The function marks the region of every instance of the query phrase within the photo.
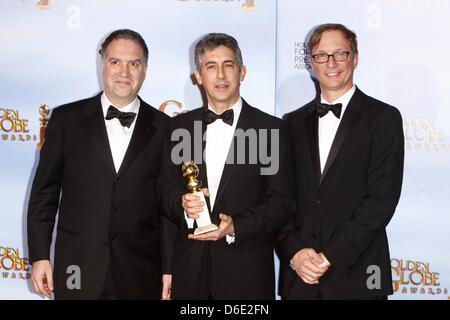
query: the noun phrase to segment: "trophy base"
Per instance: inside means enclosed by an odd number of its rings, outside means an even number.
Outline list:
[[[215,224],[211,224],[209,225],[208,225],[196,228],[194,231],[194,235],[198,235],[206,233],[213,231],[218,230],[218,228]]]

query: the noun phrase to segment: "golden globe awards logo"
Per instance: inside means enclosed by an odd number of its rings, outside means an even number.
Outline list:
[[[21,118],[18,110],[14,110],[9,108],[0,108],[0,141],[24,141],[22,142],[31,141],[37,141],[37,135],[30,135],[28,127],[28,120]]]
[[[0,279],[20,279],[25,280],[31,278],[30,267],[29,263],[28,258],[24,258],[20,256],[19,250],[10,247],[6,247],[0,246]]]
[[[399,259],[391,259],[391,267],[392,273],[394,294],[399,295],[412,295],[432,297],[436,299],[441,298],[448,298],[448,292],[447,288],[441,288],[439,277],[439,273],[432,271],[429,263],[425,262]]]
[[[178,101],[174,100],[167,100],[160,105],[159,110],[160,111],[170,116],[174,117],[180,115],[180,114],[188,112],[188,110],[183,109],[182,103]]]
[[[405,146],[406,150],[415,151],[450,151],[450,144],[445,141],[443,129],[435,127],[431,119],[423,118],[404,118],[404,126]]]

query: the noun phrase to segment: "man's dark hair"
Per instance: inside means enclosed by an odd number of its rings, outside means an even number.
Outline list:
[[[334,23],[326,23],[328,24],[323,24],[316,27],[313,32],[310,38],[309,43],[309,51],[312,55],[312,50],[318,45],[321,39],[322,35],[325,31],[340,31],[350,43],[352,53],[358,53],[357,42],[357,37],[355,33],[343,25]]]
[[[210,33],[199,40],[195,47],[195,51],[194,55],[196,67],[198,71],[200,71],[202,64],[201,58],[207,50],[208,51],[212,50],[220,46],[224,46],[232,50],[236,58],[236,61],[241,71],[243,65],[243,61],[241,51],[237,42],[236,39],[229,35],[222,33]]]
[[[144,40],[140,34],[132,30],[128,29],[120,29],[115,31],[114,31],[106,37],[100,48],[99,53],[103,59],[106,53],[107,48],[112,41],[119,39],[125,39],[132,40],[139,44],[143,50],[144,54],[144,61],[146,66],[148,62],[148,57],[149,53],[148,48]]]

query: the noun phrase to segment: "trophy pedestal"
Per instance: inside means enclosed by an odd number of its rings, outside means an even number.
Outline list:
[[[204,204],[203,211],[199,213],[199,217],[195,220],[197,224],[198,227],[194,230],[194,235],[197,235],[217,230],[219,228],[214,224],[212,224],[211,220],[206,204],[206,200],[202,191],[198,191],[191,193],[199,197]]]
[[[213,231],[218,230],[218,228],[215,224],[211,224],[209,225],[208,225],[196,228],[194,231],[194,235],[198,235],[206,233]]]

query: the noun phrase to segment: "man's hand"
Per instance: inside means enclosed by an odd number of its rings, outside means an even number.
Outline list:
[[[318,266],[322,268],[326,267],[324,268],[328,268],[332,265],[331,264],[328,260],[323,253],[322,251],[321,253],[319,253],[320,258],[322,259],[323,263]]]
[[[170,274],[163,274],[162,277],[162,293],[161,300],[171,300],[171,291],[172,279],[172,275]]]
[[[219,229],[214,231],[198,235],[189,234],[187,239],[198,240],[203,240],[216,241],[224,237],[228,234],[234,233],[234,226],[233,221],[231,216],[221,213],[219,217],[221,221],[219,225]]]
[[[40,260],[33,263],[32,268],[32,273],[31,277],[32,281],[35,291],[45,296],[50,299],[52,293],[54,289],[53,284],[53,277],[52,268],[50,260]]]
[[[328,260],[324,261],[320,255],[316,253],[314,249],[309,248],[305,248],[297,252],[291,260],[291,265],[294,269],[299,277],[307,284],[319,284],[319,279],[328,269],[326,262],[329,264]]]
[[[182,195],[182,206],[188,217],[192,219],[196,219],[199,218],[199,214],[197,214],[203,212],[203,207],[207,204],[202,201],[201,200],[199,196],[189,193]],[[205,197],[209,197],[209,192],[207,188],[203,188],[202,191],[205,196]]]

